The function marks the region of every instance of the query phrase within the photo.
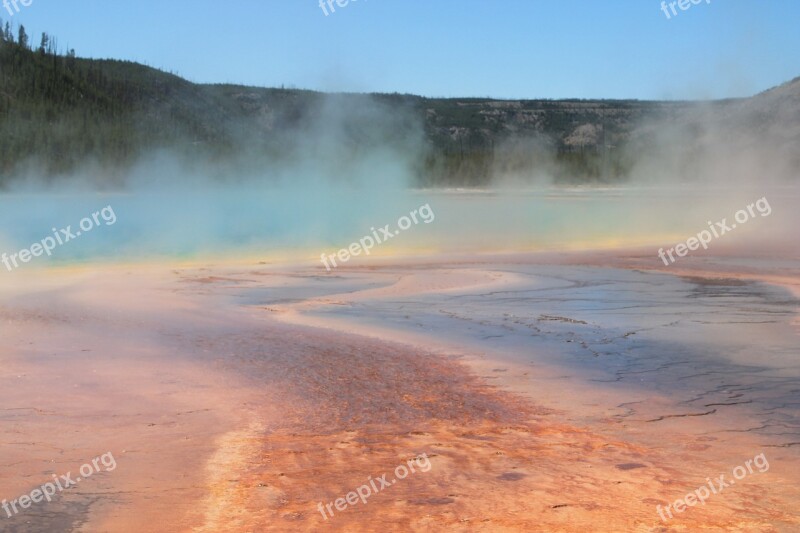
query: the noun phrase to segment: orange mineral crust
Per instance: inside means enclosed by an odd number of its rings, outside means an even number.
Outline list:
[[[124,265],[26,274],[25,282],[0,286],[0,320],[3,326],[2,373],[0,497],[11,501],[109,451],[118,464],[10,517],[0,515],[0,529],[12,531],[70,530],[107,531],[789,531],[800,528],[798,479],[796,372],[788,355],[796,344],[796,303],[776,286],[698,285],[691,277],[626,270],[589,256],[448,258],[326,273],[318,267]],[[743,360],[738,337],[725,334],[729,319],[744,334],[770,340],[768,353],[756,363]],[[674,504],[722,475],[733,483],[695,505]],[[761,454],[769,464],[735,479],[730,472]],[[730,299],[731,317],[706,304],[721,293]],[[640,310],[656,300],[661,314]],[[600,313],[597,301],[614,303]]]

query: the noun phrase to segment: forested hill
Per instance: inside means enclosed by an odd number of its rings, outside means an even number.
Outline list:
[[[168,152],[189,161],[232,168],[246,159],[251,168],[297,159],[331,156],[324,148],[309,151],[308,138],[323,146],[334,137],[337,157],[358,157],[373,148],[389,147],[415,156],[412,166],[418,185],[474,186],[487,184],[498,173],[528,174],[543,169],[558,181],[605,182],[623,179],[634,165],[647,131],[641,124],[682,119],[695,103],[622,100],[493,100],[485,98],[436,99],[397,94],[331,95],[306,90],[194,84],[174,75],[128,61],[81,59],[72,51],[60,55],[52,38],[45,34],[32,45],[23,27],[13,30],[7,23],[0,35],[0,186],[13,175],[31,171],[53,179],[90,164],[104,171],[112,182],[142,156],[154,151]],[[706,103],[714,116],[727,116],[744,105],[759,120],[778,120],[777,106],[797,102],[798,80],[785,89],[789,96],[770,101],[776,117],[765,119],[762,110],[749,99]]]

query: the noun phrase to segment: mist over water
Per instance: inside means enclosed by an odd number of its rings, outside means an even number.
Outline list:
[[[280,134],[280,151],[272,154],[256,153],[243,132],[241,153],[234,160],[215,164],[166,151],[149,154],[109,182],[99,169],[90,165],[69,176],[49,177],[33,171],[17,177],[0,197],[0,207],[5,223],[0,230],[0,252],[13,253],[53,234],[53,228],[77,227],[80,220],[109,205],[118,216],[114,225],[102,225],[57,248],[51,257],[35,257],[25,268],[96,259],[130,261],[164,258],[225,260],[243,255],[269,261],[317,261],[321,253],[333,253],[387,225],[394,228],[399,218],[428,203],[436,221],[416,224],[372,250],[372,255],[438,252],[499,252],[588,249],[634,246],[670,246],[707,228],[709,221],[732,220],[736,211],[766,197],[774,210],[768,218],[759,216],[713,245],[754,244],[787,248],[798,222],[796,176],[784,141],[791,133],[778,121],[762,132],[741,123],[753,111],[744,103],[717,115],[701,105],[699,113],[642,122],[629,149],[634,160],[631,174],[617,183],[577,187],[554,185],[554,146],[543,138],[510,138],[499,147],[488,185],[476,189],[419,189],[413,180],[426,154],[422,124],[410,110],[370,99],[334,94],[321,100],[312,120]],[[370,259],[363,256],[348,264],[365,264]]]
[[[476,191],[349,188],[345,187],[277,188],[247,186],[230,189],[219,187],[195,188],[189,192],[142,190],[114,194],[46,193],[23,193],[0,196],[0,208],[10,223],[3,228],[0,249],[10,254],[52,234],[51,228],[77,228],[80,220],[107,206],[112,206],[117,221],[110,225],[100,219],[100,225],[54,250],[52,257],[37,257],[24,268],[95,259],[134,261],[161,258],[226,260],[241,255],[271,261],[316,261],[321,253],[334,253],[387,224],[395,229],[398,218],[427,204],[436,216],[430,223],[419,222],[371,251],[374,256],[402,253],[451,252],[506,252],[534,250],[598,249],[642,245],[667,246],[683,241],[708,227],[708,221],[734,220],[734,213],[765,196],[771,209],[768,217],[758,212],[751,220],[713,242],[710,248],[737,244],[788,245],[799,218],[795,207],[800,196],[794,188],[753,189],[738,191],[703,188],[679,191],[650,187],[579,189],[550,188]],[[362,256],[348,265],[365,264],[370,259]]]

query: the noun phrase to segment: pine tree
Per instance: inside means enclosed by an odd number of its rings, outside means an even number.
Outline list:
[[[40,45],[39,52],[41,55],[45,55],[47,53],[49,45],[49,39],[47,34],[43,32],[41,37],[41,41]]]
[[[17,43],[24,49],[29,49],[28,37],[23,25],[20,25],[18,34],[18,38]]]

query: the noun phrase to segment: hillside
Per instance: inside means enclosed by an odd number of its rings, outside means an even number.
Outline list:
[[[625,179],[659,123],[679,124],[693,135],[700,135],[695,103],[624,100],[547,100],[437,99],[395,94],[326,94],[304,90],[193,84],[177,76],[128,61],[78,59],[73,52],[60,56],[47,35],[35,51],[22,33],[0,32],[0,184],[19,173],[32,172],[56,178],[89,164],[96,165],[111,184],[120,179],[128,167],[148,152],[165,151],[191,162],[216,167],[222,175],[236,168],[259,168],[294,161],[335,156],[344,162],[374,150],[386,148],[409,155],[418,185],[484,185],[500,173],[525,176],[543,169],[558,182],[605,182]],[[703,116],[746,131],[764,132],[796,149],[800,119],[800,82],[795,81],[750,99],[706,103]]]

